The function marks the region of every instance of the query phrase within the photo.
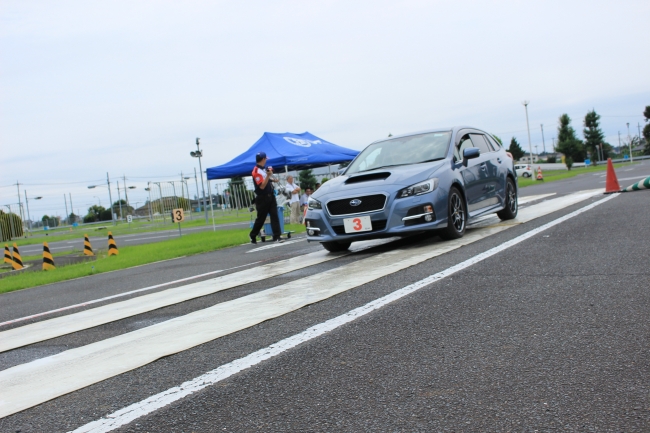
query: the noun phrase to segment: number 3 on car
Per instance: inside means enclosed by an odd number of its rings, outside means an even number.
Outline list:
[[[359,216],[361,217],[349,218],[344,219],[344,225],[345,233],[355,233],[367,231],[371,231],[372,227],[371,220],[369,216]]]

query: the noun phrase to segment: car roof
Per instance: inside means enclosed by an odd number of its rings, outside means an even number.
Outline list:
[[[429,133],[442,132],[450,132],[455,133],[460,130],[467,129],[479,131],[483,133],[488,134],[488,133],[478,128],[465,125],[456,126],[444,128],[440,128],[424,130],[417,131],[404,134],[397,135],[385,138],[376,140],[373,143],[399,138]]]

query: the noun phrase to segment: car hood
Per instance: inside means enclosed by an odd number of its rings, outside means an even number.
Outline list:
[[[431,178],[438,169],[448,162],[445,160],[427,163],[415,164],[382,168],[353,174],[349,176],[345,175],[339,176],[324,183],[313,195],[315,199],[326,196],[331,193],[336,193],[345,191],[350,192],[361,189],[365,190],[375,188],[382,189],[386,188],[393,189],[392,187],[405,187]]]

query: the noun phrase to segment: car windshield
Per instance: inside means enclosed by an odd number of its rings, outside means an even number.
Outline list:
[[[360,153],[345,173],[350,174],[387,167],[421,163],[441,159],[446,156],[451,135],[451,131],[445,131],[407,136],[374,143],[370,145]]]

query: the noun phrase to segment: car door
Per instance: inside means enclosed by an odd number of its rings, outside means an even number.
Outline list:
[[[484,181],[482,187],[482,194],[481,207],[487,207],[497,205],[499,202],[497,192],[502,189],[500,177],[500,160],[499,155],[488,142],[486,138],[483,134],[476,134],[472,133],[470,136],[475,147],[479,148],[480,152],[483,157],[481,164],[482,176],[484,176]]]
[[[471,159],[463,163],[463,151],[467,148],[475,147],[470,134],[468,133],[461,133],[454,152],[457,161],[461,162],[460,168],[460,172],[463,179],[468,206],[468,210],[470,213],[486,206],[482,203],[488,198],[484,191],[488,180],[485,163],[486,156],[482,151],[478,158]]]

